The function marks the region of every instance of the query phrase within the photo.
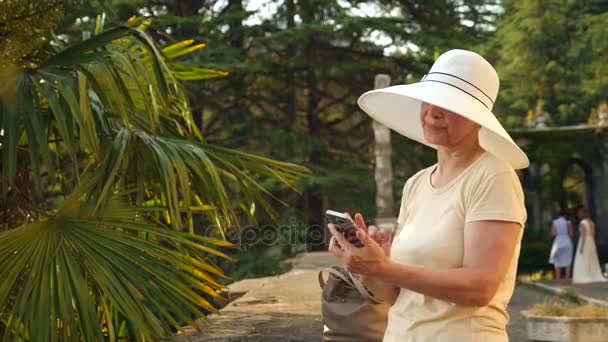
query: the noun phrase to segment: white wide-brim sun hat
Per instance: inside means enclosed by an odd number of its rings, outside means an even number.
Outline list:
[[[492,111],[499,87],[499,79],[494,67],[481,56],[473,52],[464,50],[451,50],[440,55],[426,75],[417,83],[398,85],[366,92],[358,100],[359,107],[374,119],[404,136],[434,148],[438,148],[427,141],[424,137],[420,116],[422,102],[437,106],[460,115],[480,125],[479,142],[482,148],[497,157],[510,163],[514,169],[522,169],[528,167],[529,161],[525,153],[520,149],[500,123]]]

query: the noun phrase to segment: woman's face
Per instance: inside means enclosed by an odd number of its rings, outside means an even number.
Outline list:
[[[434,105],[423,103],[421,107],[421,113],[420,117],[425,139],[432,144],[440,146],[450,147],[458,145],[465,139],[476,139],[480,126],[472,121],[450,111]]]

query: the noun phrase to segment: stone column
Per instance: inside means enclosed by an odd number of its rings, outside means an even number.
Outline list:
[[[394,211],[393,184],[393,177],[391,157],[392,153],[391,140],[391,133],[389,128],[373,120],[374,142],[375,170],[376,194],[376,215],[375,224],[381,228],[394,229],[396,222]],[[375,78],[375,89],[387,88],[390,84],[390,76],[385,74],[378,74]]]
[[[532,162],[528,169],[529,175],[529,179],[528,184],[526,184],[528,192],[529,197],[528,202],[530,206],[530,213],[529,218],[531,215],[532,220],[528,220],[528,224],[532,229],[537,230],[542,230],[546,227],[543,225],[541,193],[542,190],[540,185],[541,179],[538,163]]]
[[[608,158],[604,156],[598,165],[593,166],[593,183],[594,187],[592,194],[594,198],[596,231],[596,240],[598,255],[603,269],[604,263],[608,263]],[[608,149],[608,142],[605,135],[603,135],[604,143],[603,149]]]

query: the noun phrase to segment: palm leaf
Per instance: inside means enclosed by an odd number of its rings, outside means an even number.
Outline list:
[[[261,179],[273,179],[295,188],[295,180],[308,173],[306,168],[206,143],[194,123],[187,98],[177,79],[200,79],[223,76],[224,72],[172,63],[172,59],[203,48],[190,40],[160,49],[143,30],[145,23],[102,30],[100,17],[92,37],[57,50],[48,45],[21,65],[2,66],[0,73],[0,148],[2,167],[2,193],[8,197],[11,187],[28,185],[15,183],[16,170],[24,165],[18,156],[23,150],[28,154],[31,166],[24,170],[33,179],[43,178],[36,187],[60,188],[60,195],[46,199],[43,205],[18,200],[16,205],[34,208],[40,219],[0,233],[0,314],[6,340],[41,340],[158,339],[214,309],[213,300],[221,286],[218,280],[227,276],[210,261],[211,257],[229,257],[218,248],[231,246],[224,241],[195,235],[195,217],[223,229],[239,222],[244,216],[255,222],[252,206],[259,205],[273,216],[273,194],[266,190]]]
[[[192,258],[191,253],[226,256],[215,248],[230,245],[224,242],[202,237],[197,238],[142,219],[138,211],[115,198],[102,212],[96,212],[91,205],[79,200],[96,182],[86,180],[81,183],[87,191],[76,191],[55,216],[0,233],[0,267],[5,277],[0,286],[0,316],[5,321],[6,329],[4,339],[11,340],[24,332],[41,340],[51,340],[51,336],[63,336],[62,340],[97,340],[102,338],[103,326],[108,324],[104,316],[109,305],[115,307],[122,317],[128,317],[129,328],[133,335],[153,339],[163,337],[171,328],[178,329],[185,323],[195,325],[191,318],[203,316],[203,310],[212,312],[216,310],[209,298],[217,298],[221,286],[208,272],[225,277],[219,269]],[[37,303],[37,310],[27,310],[31,302]],[[188,254],[181,251],[187,246]]]
[[[177,79],[182,80],[200,80],[226,76],[229,74],[226,72],[220,71],[212,69],[204,68],[197,67],[180,64],[172,63],[170,66],[172,73]]]

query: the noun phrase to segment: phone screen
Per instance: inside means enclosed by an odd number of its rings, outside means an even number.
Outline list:
[[[347,215],[339,212],[328,210],[325,215],[326,219],[326,224],[332,223],[335,227],[338,232],[342,233],[346,240],[352,244],[357,247],[363,247],[363,244],[356,235],[357,227],[353,220]]]

